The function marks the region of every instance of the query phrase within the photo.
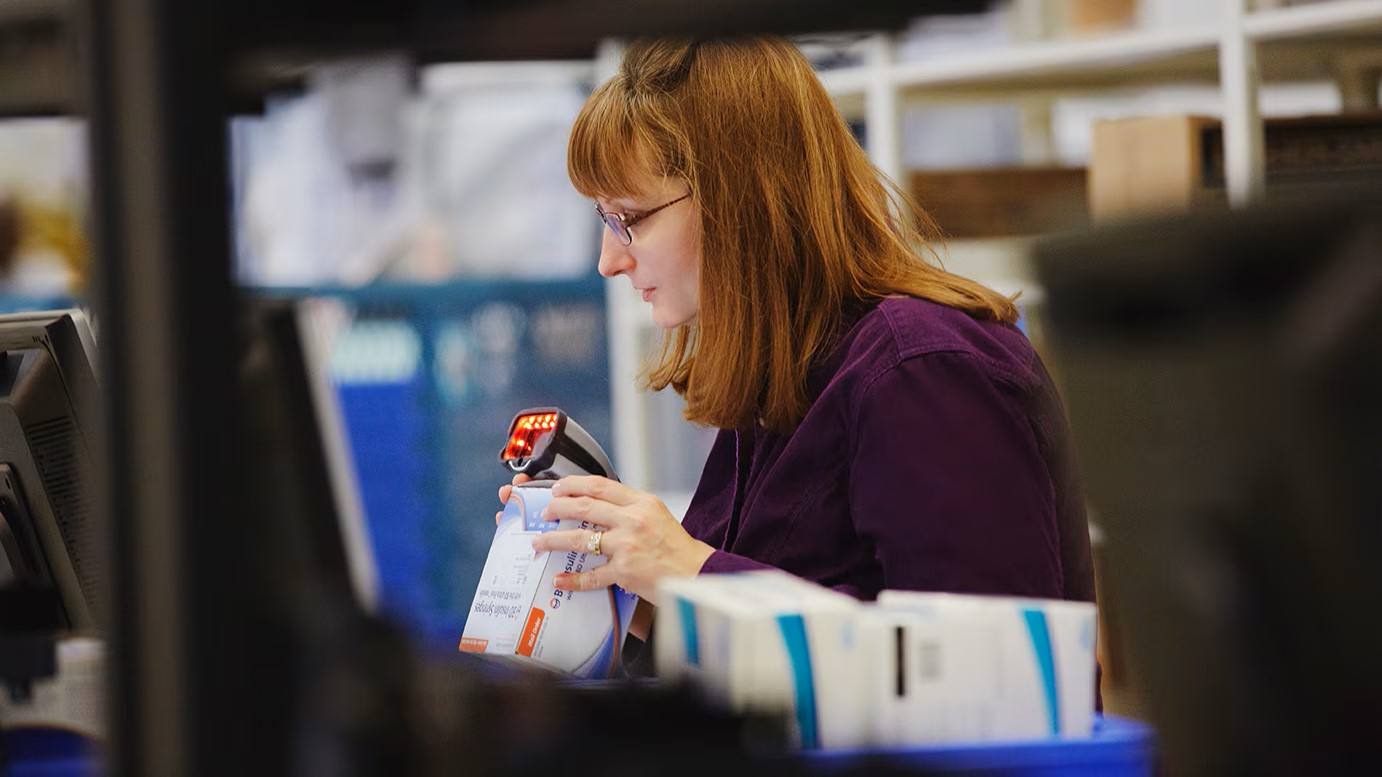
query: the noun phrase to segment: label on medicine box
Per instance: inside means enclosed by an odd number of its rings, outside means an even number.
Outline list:
[[[1095,607],[1092,603],[1007,597],[888,591],[881,592],[870,626],[881,649],[876,668],[875,741],[882,746],[922,745],[941,742],[1088,737],[1092,732],[1095,701]]]
[[[551,522],[539,517],[551,498],[551,480],[515,486],[502,514],[474,597],[459,646],[461,651],[532,660],[548,667],[586,679],[611,677],[621,672],[621,650],[638,597],[614,585],[602,590],[573,592],[556,589],[553,578],[559,573],[585,573],[606,563],[606,558],[581,552],[544,552],[536,555],[531,545],[533,538],[546,531],[593,528],[589,522],[570,520]]]

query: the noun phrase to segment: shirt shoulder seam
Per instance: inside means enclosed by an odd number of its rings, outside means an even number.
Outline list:
[[[984,365],[992,371],[989,375],[991,379],[1019,389],[1023,384],[1023,376],[994,360],[988,358],[971,348],[953,346],[942,346],[902,356],[894,338],[895,359],[885,363],[864,379],[860,393],[861,401],[856,404],[851,420],[851,429],[857,429],[865,398],[871,393],[878,382],[908,361],[925,359],[930,356],[954,355],[969,358]]]

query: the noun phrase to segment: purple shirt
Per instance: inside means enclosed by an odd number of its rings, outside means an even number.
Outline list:
[[[1048,374],[1025,336],[1014,327],[976,320],[950,307],[914,298],[887,298],[863,314],[843,335],[832,355],[807,378],[813,402],[801,425],[791,434],[775,434],[761,428],[720,431],[683,524],[690,534],[717,549],[700,571],[719,572],[775,567],[867,600],[884,588],[1014,595],[1094,601],[1094,587],[1086,519],[1062,404]]]

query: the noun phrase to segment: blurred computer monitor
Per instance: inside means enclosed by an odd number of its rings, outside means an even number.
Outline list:
[[[376,609],[378,575],[360,498],[355,470],[327,360],[328,339],[336,317],[334,303],[322,300],[253,299],[246,302],[242,315],[242,354],[239,378],[242,401],[242,433],[245,437],[247,504],[253,504],[277,546],[269,555],[282,561],[281,565],[266,572],[282,576],[279,584],[289,588],[311,587],[353,600],[366,613]]]
[[[0,550],[0,582],[58,591],[62,611],[53,620],[74,631],[95,631],[104,626],[106,548],[96,518],[94,457],[100,454],[96,440],[100,397],[95,364],[95,342],[88,320],[81,310],[0,315]],[[244,469],[248,505],[259,500],[256,510],[292,540],[279,543],[276,552],[259,554],[284,559],[279,569],[348,594],[365,612],[374,609],[377,579],[349,451],[322,349],[327,311],[314,302],[260,301],[247,304],[242,317],[243,357],[239,378],[244,400],[242,429],[249,444]]]
[[[1330,773],[1354,764],[1382,764],[1377,698],[1382,697],[1382,629],[1373,613],[1382,595],[1382,267],[1382,216],[1376,195],[1364,194],[1325,201],[1262,206],[1238,213],[1157,219],[1047,240],[1034,254],[1044,288],[1051,355],[1068,404],[1093,520],[1103,531],[1101,596],[1126,625],[1127,649],[1173,774]]]
[[[93,459],[99,444],[99,393],[91,327],[81,310],[0,315],[0,549],[0,584],[57,592],[52,622],[74,631],[94,633],[106,625],[102,586],[106,570],[105,550],[95,502]]]

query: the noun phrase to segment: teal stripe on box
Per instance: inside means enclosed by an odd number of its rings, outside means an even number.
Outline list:
[[[680,618],[684,643],[684,652],[688,665],[699,666],[699,645],[696,619],[694,605],[686,599],[677,599],[678,611]]]
[[[1046,615],[1040,610],[1032,608],[1024,608],[1023,614],[1033,646],[1034,652],[1042,678],[1045,692],[1051,734],[1058,735],[1061,729],[1060,715],[1053,652]]]
[[[803,748],[812,749],[819,747],[819,738],[814,680],[809,644],[802,615],[780,615],[778,619],[793,677],[796,715]]]

